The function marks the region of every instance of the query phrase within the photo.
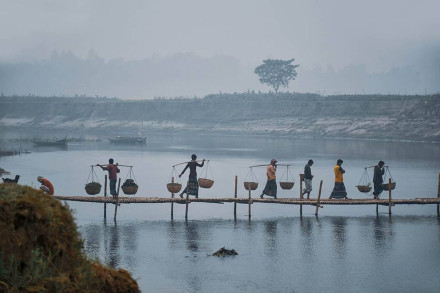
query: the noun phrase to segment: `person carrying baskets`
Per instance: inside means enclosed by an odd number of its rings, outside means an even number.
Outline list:
[[[385,162],[383,161],[379,161],[378,165],[374,167],[373,184],[374,182],[374,192],[373,190],[374,199],[378,199],[383,190],[383,175],[385,174],[385,170],[384,166]]]
[[[110,191],[110,193],[114,198],[117,194],[116,189],[117,175],[120,171],[119,167],[118,169],[118,163],[114,164],[113,165],[114,161],[111,157],[109,160],[109,164],[106,166],[105,167],[99,164],[96,165],[100,167],[105,171],[108,171],[109,175]]]
[[[260,198],[263,198],[263,195],[273,196],[276,200],[277,196],[277,191],[276,176],[276,172],[277,164],[276,166],[277,160],[273,158],[267,168],[267,182],[265,187],[261,195],[260,194]]]
[[[187,164],[183,170],[179,175],[179,179],[189,167],[190,171],[187,187],[181,192],[180,197],[183,198],[183,194],[186,193],[189,195],[195,195],[196,198],[198,198],[199,182],[198,184],[196,168],[199,167],[203,167],[204,165],[205,159],[203,159],[201,164],[200,164],[196,161],[197,157],[195,154],[192,154],[191,159],[191,161],[187,163]]]

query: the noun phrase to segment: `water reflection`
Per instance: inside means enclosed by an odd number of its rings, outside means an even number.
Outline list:
[[[265,245],[266,249],[265,250],[268,256],[273,257],[277,256],[278,254],[278,244],[277,229],[277,225],[278,221],[276,220],[269,220],[264,222],[265,241]]]
[[[189,222],[185,221],[185,227],[186,245],[188,250],[192,252],[197,252],[199,248],[199,244],[200,238],[198,230],[198,225],[199,225],[197,221]]]
[[[393,225],[391,217],[385,219],[380,217],[376,217],[373,221],[374,245],[375,254],[379,256],[383,256],[388,254],[391,251],[393,238]]]
[[[310,256],[313,255],[314,250],[313,235],[313,227],[315,222],[320,220],[318,219],[320,218],[310,218],[300,217],[299,223],[300,227],[300,236],[301,234],[300,240],[301,244],[300,246],[303,250],[302,252],[306,255]]]
[[[344,217],[333,217],[335,218],[331,218],[332,230],[333,249],[337,254],[340,258],[345,256],[347,251],[346,242],[346,233],[347,219]]]
[[[115,224],[108,227],[107,226],[106,222],[104,222],[104,238],[106,255],[107,257],[105,261],[107,265],[113,268],[117,268],[118,267],[120,263],[119,240],[119,231],[118,227],[117,222],[113,222]]]

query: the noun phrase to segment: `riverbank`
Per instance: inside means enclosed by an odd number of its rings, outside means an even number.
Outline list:
[[[420,141],[440,141],[440,95],[412,96],[368,95],[352,95],[322,96],[314,94],[283,93],[274,94],[241,93],[243,94],[223,94],[209,95],[200,99],[121,100],[117,99],[73,97],[0,97],[0,125],[8,138],[16,131],[32,130],[32,135],[39,134],[72,131],[80,131],[92,134],[136,135],[139,131],[167,133],[208,133],[247,136],[281,136],[293,138],[338,138]]]

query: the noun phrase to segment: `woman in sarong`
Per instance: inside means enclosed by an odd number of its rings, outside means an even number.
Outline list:
[[[338,159],[337,163],[334,167],[335,179],[335,183],[334,188],[329,198],[332,199],[348,199],[345,187],[343,180],[343,175],[345,171],[341,166],[344,160]]]
[[[272,159],[269,166],[267,168],[267,182],[262,194],[261,193],[260,198],[263,198],[263,195],[267,195],[272,197],[277,198],[277,192],[276,177],[275,172],[276,174],[276,167],[277,160],[273,159]]]
[[[182,192],[180,195],[181,198],[183,198],[183,194],[186,193],[189,195],[195,195],[196,198],[198,198],[198,194],[199,186],[197,178],[197,174],[196,169],[198,167],[203,167],[205,159],[203,159],[201,164],[197,163],[196,161],[197,157],[194,153],[191,157],[192,160],[189,162],[187,164],[179,176],[179,178],[183,175],[188,168],[190,169],[189,179],[187,185],[187,186]]]

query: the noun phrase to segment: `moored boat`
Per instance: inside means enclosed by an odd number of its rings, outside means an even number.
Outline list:
[[[117,137],[109,138],[108,139],[111,143],[128,144],[133,144],[131,143],[140,144],[145,144],[146,142],[146,137],[136,136],[115,136]]]

